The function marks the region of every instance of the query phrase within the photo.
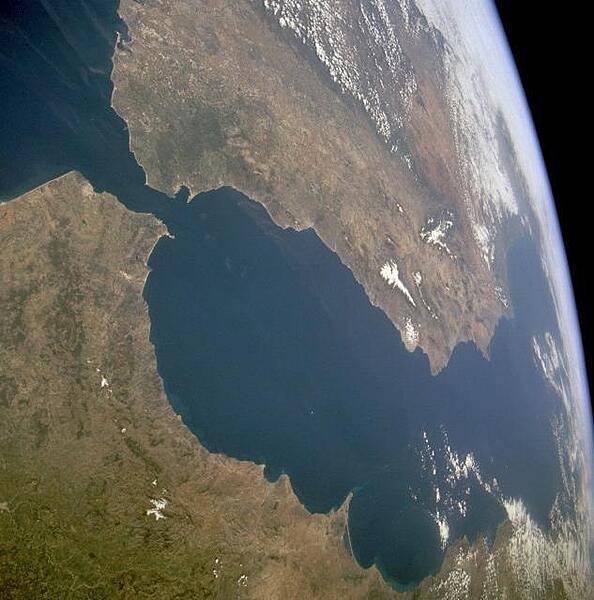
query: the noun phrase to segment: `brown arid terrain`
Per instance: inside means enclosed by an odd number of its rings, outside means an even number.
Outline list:
[[[417,588],[399,593],[389,587],[375,568],[360,569],[351,553],[347,525],[348,502],[330,515],[310,514],[298,501],[285,475],[275,483],[266,482],[261,466],[207,452],[174,412],[164,394],[149,336],[150,323],[142,291],[148,272],[146,262],[155,243],[167,231],[154,217],[130,212],[108,193],[98,194],[78,173],[70,173],[0,206],[0,240],[3,250],[0,260],[0,599],[111,598],[427,598],[433,600],[468,598],[582,598],[589,584],[580,583],[568,596],[560,582],[565,567],[555,559],[556,544],[536,531],[538,546],[533,548],[535,528],[530,521],[504,522],[491,548],[480,539],[471,547],[464,538],[449,545],[439,574],[423,580]],[[548,556],[548,572],[532,556]]]
[[[457,343],[472,339],[485,354],[496,324],[506,309],[504,279],[486,264],[469,219],[453,133],[441,87],[439,56],[443,42],[418,15],[414,33],[398,31],[403,56],[388,57],[388,67],[398,62],[404,81],[414,72],[414,85],[384,92],[398,110],[406,111],[407,121],[399,133],[393,126],[381,136],[382,114],[364,98],[359,104],[339,89],[350,81],[331,77],[309,55],[310,47],[297,41],[264,10],[261,2],[213,0],[198,3],[187,0],[151,0],[143,3],[122,0],[119,12],[129,28],[129,39],[121,40],[115,53],[113,105],[130,127],[132,149],[146,172],[149,185],[172,195],[184,184],[194,193],[230,184],[264,205],[278,225],[300,229],[311,227],[363,284],[371,301],[382,308],[398,328],[409,351],[418,346],[428,355],[433,373],[443,368]],[[341,15],[355,20],[355,2],[342,4]],[[371,74],[372,55],[360,68]],[[345,49],[360,43],[355,39],[344,42]]]
[[[142,296],[148,254],[165,229],[154,217],[130,213],[109,194],[95,194],[83,177],[72,172],[0,207],[0,238],[3,250],[0,265],[0,598],[298,598],[389,597],[393,594],[375,569],[362,570],[352,558],[345,544],[346,506],[331,515],[311,515],[299,504],[286,477],[268,484],[260,466],[208,453],[175,415],[164,394],[149,337],[149,317]]]

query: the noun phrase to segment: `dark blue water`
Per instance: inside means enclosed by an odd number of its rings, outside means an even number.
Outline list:
[[[437,508],[448,520],[451,539],[482,534],[492,537],[505,515],[498,493],[486,491],[473,476],[448,487],[445,454],[446,443],[462,457],[471,452],[485,481],[496,477],[504,496],[522,497],[530,513],[544,525],[559,485],[558,465],[549,420],[559,404],[534,365],[530,336],[554,325],[554,313],[536,251],[528,239],[517,244],[510,253],[509,266],[516,314],[513,321],[502,320],[491,347],[491,360],[485,360],[472,343],[458,346],[447,368],[436,378],[430,374],[428,361],[420,351],[409,354],[385,314],[372,306],[350,272],[311,230],[299,233],[276,227],[262,207],[229,188],[199,196],[182,210],[183,221],[174,219],[176,237],[161,239],[150,259],[151,272],[145,288],[159,370],[171,402],[200,440],[211,450],[265,464],[269,479],[287,472],[301,501],[313,512],[326,512],[340,505],[350,491],[355,490],[350,513],[350,533],[354,550],[361,564],[380,563],[387,574],[404,584],[437,570],[443,556],[435,516]],[[436,476],[422,467],[419,457],[425,431],[438,455]],[[466,515],[435,502],[435,486],[443,497],[466,500]]]
[[[395,329],[381,311],[372,307],[352,275],[310,230],[299,233],[278,229],[260,206],[228,188],[200,196],[188,205],[145,187],[144,175],[129,152],[126,126],[110,108],[109,60],[119,22],[114,1],[89,2],[4,4],[0,10],[0,105],[4,117],[0,124],[0,196],[9,197],[70,168],[81,170],[97,188],[115,193],[130,209],[152,213],[164,220],[176,239],[162,238],[150,258],[151,273],[145,289],[159,368],[171,402],[208,449],[263,463],[271,480],[287,472],[301,501],[312,511],[325,512],[341,504],[350,491],[355,491],[348,519],[352,546],[361,565],[378,564],[387,576],[404,585],[438,569],[443,556],[436,517],[447,518],[451,540],[461,536],[493,535],[505,515],[499,497],[521,497],[532,515],[544,525],[560,483],[556,451],[549,422],[559,404],[533,364],[530,337],[557,328],[547,285],[533,243],[523,239],[509,251],[509,272],[515,318],[501,321],[491,347],[491,360],[485,360],[471,343],[460,345],[442,374],[432,378],[425,355],[406,352]],[[460,463],[469,453],[480,470],[453,480],[448,448]]]

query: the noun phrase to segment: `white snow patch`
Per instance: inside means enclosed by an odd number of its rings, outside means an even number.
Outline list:
[[[420,271],[414,271],[412,274],[412,278],[415,285],[417,289],[418,294],[424,306],[430,315],[433,319],[438,320],[439,318],[432,307],[427,301],[424,295],[422,288],[423,279],[422,275]]]
[[[420,239],[424,242],[430,245],[433,245],[443,250],[448,254],[452,254],[445,241],[446,236],[453,226],[453,221],[449,218],[446,217],[437,219],[433,217],[429,217],[425,225],[421,229],[419,233]]]
[[[398,266],[395,260],[391,259],[384,263],[380,270],[380,274],[387,283],[395,289],[401,291],[410,303],[415,307],[417,306],[408,289],[400,279]]]
[[[214,566],[212,570],[213,576],[217,579],[220,577],[222,569],[223,564],[220,558],[216,557],[214,562]]]
[[[95,371],[99,374],[100,378],[100,388],[101,390],[105,389],[111,394],[112,391],[108,380],[102,372],[100,368],[96,366]],[[91,361],[86,361],[89,362]]]
[[[168,501],[164,498],[160,498],[156,499],[154,498],[150,498],[149,501],[153,507],[146,510],[146,516],[154,515],[156,521],[167,518],[162,512],[168,505]]]

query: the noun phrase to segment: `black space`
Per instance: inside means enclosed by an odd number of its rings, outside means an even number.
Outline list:
[[[589,125],[588,110],[590,103],[586,90],[588,69],[584,63],[592,51],[584,53],[583,15],[568,7],[560,7],[558,3],[527,3],[516,0],[496,0],[496,4],[512,50],[534,120],[552,187],[569,263],[583,339],[590,388],[594,390],[594,316],[591,311],[592,301],[591,263],[594,258],[591,248],[593,238],[588,207],[590,193],[584,179],[589,176],[582,152],[591,155],[588,145],[582,146],[580,139]]]

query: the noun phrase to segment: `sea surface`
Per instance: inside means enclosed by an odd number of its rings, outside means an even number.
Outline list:
[[[532,354],[532,335],[557,331],[555,314],[537,249],[531,239],[522,239],[509,250],[508,267],[514,318],[500,321],[487,359],[470,343],[458,345],[446,369],[432,377],[426,356],[419,350],[407,353],[395,328],[380,309],[374,308],[350,272],[311,230],[299,232],[277,228],[262,206],[229,187],[188,199],[186,189],[172,199],[146,186],[144,173],[129,150],[127,126],[110,107],[110,60],[117,30],[125,34],[114,0],[64,3],[52,10],[48,2],[6,2],[0,10],[0,198],[7,199],[73,168],[82,172],[98,190],[110,191],[132,210],[151,213],[164,221],[174,237],[161,238],[150,258],[151,272],[144,291],[159,370],[172,406],[208,449],[266,465],[265,474],[271,482],[286,472],[301,502],[312,512],[326,512],[341,505],[353,491],[349,514],[350,543],[360,565],[377,564],[391,581],[406,586],[439,569],[446,544],[462,536],[494,538],[497,527],[506,517],[502,499],[521,498],[532,517],[546,529],[548,515],[561,482],[551,421],[560,404],[540,374]]]

